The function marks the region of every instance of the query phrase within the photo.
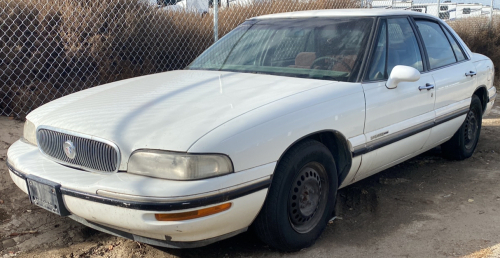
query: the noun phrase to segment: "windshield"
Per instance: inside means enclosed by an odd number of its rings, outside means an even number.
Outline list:
[[[266,74],[306,78],[342,81],[355,81],[365,51],[369,34],[372,27],[373,18],[309,18],[305,19],[274,19],[247,21],[232,31],[208,49],[189,65],[186,69],[227,71]]]

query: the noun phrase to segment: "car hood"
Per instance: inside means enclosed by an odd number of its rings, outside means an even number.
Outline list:
[[[51,102],[30,113],[27,118],[37,126],[44,125],[107,139],[117,144],[122,154],[122,169],[126,164],[130,153],[137,149],[161,149],[175,151],[185,151],[202,136],[224,123],[247,112],[283,98],[308,90],[334,83],[330,81],[295,78],[268,75],[211,71],[181,70],[139,77],[112,83],[76,93]]]

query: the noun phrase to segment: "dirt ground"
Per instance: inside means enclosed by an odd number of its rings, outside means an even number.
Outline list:
[[[22,133],[22,123],[0,116],[0,257],[219,257],[475,257],[500,257],[500,106],[497,105],[489,116],[484,119],[480,142],[473,157],[464,161],[451,161],[441,158],[439,149],[435,149],[399,165],[340,190],[338,209],[339,218],[330,224],[315,245],[296,253],[280,253],[263,244],[250,231],[203,248],[179,250],[159,248],[112,236],[87,228],[67,218],[63,218],[31,205],[26,194],[17,188],[11,180],[4,162],[8,146],[18,139]]]

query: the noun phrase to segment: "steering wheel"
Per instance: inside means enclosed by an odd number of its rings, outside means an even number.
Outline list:
[[[328,56],[324,56],[314,60],[310,67],[310,69],[314,69],[316,63],[317,63],[323,60],[331,60],[331,62],[329,62],[329,64],[326,70],[332,70],[335,63],[337,63],[337,62],[341,64],[346,68],[347,68],[348,72],[352,72],[352,68],[345,62],[341,59],[336,58]]]

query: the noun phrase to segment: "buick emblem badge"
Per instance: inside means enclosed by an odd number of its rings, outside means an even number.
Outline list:
[[[76,155],[76,149],[72,141],[70,140],[66,140],[68,141],[64,142],[63,147],[64,152],[69,159],[74,159]]]

